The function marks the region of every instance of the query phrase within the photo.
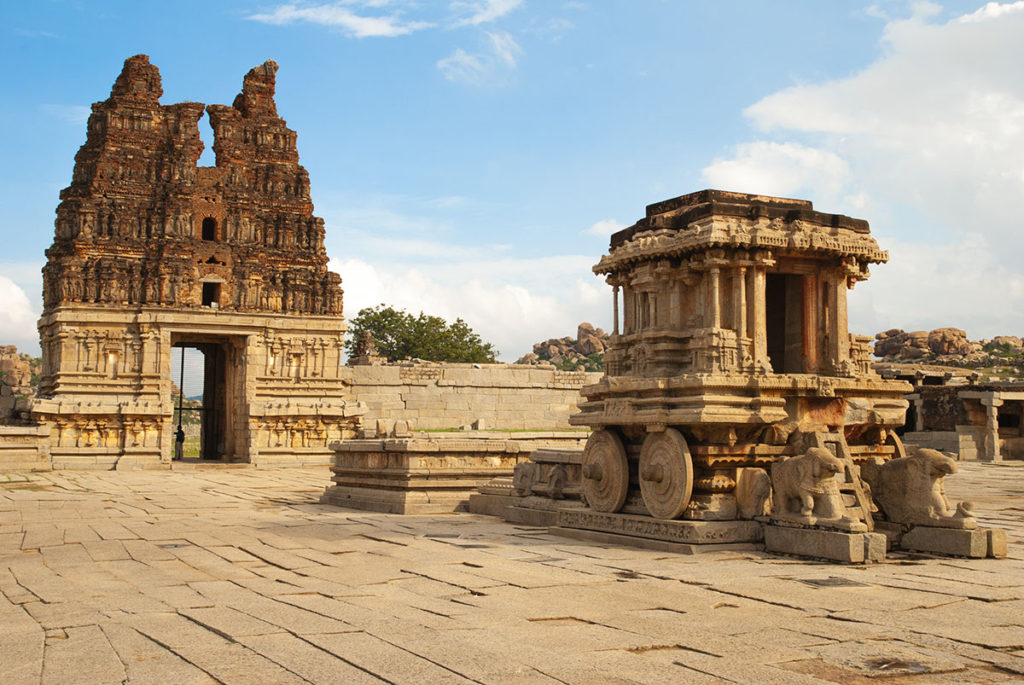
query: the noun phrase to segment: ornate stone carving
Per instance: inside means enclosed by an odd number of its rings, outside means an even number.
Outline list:
[[[946,498],[943,481],[945,476],[957,472],[957,465],[952,459],[933,449],[911,448],[908,456],[881,464],[869,462],[862,466],[862,474],[870,484],[873,498],[889,520],[896,523],[947,528],[972,529],[977,527],[977,523],[971,514],[972,507],[970,503],[962,502],[953,507]]]
[[[345,404],[339,372],[343,331],[341,278],[327,270],[323,220],[314,216],[307,173],[299,163],[295,134],[278,115],[273,97],[278,66],[271,60],[249,71],[232,106],[187,102],[162,106],[160,73],[144,54],[128,58],[107,99],[93,105],[85,143],[77,154],[70,186],[63,190],[44,272],[44,311],[39,325],[44,353],[39,398],[32,407],[33,416],[54,426],[60,449],[53,453],[54,462],[118,458],[130,453],[152,460],[170,459],[171,345],[196,346],[211,360],[203,375],[215,389],[206,400],[218,406],[215,434],[204,434],[209,457],[244,461],[272,455],[319,454],[323,463],[331,458],[326,442],[351,434],[359,414]],[[205,111],[213,130],[215,166],[197,166],[203,147],[198,125]]]
[[[661,519],[675,519],[681,515],[689,503],[693,488],[693,467],[686,441],[679,431],[670,428],[663,431],[649,434],[642,445],[639,461],[639,481],[644,503],[651,515]]]
[[[619,437],[610,431],[597,430],[589,437],[585,447],[582,468],[584,495],[590,507],[601,512],[615,512],[622,508],[626,498],[629,482],[629,471],[625,450]]]
[[[852,522],[847,515],[845,505],[835,476],[844,472],[844,463],[824,448],[812,447],[803,455],[781,459],[772,464],[771,477],[774,494],[771,518],[808,525],[822,525],[831,522]]]

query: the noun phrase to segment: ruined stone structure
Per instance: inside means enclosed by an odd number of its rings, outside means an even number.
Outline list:
[[[93,105],[86,142],[78,152],[71,185],[62,192],[44,276],[44,310],[39,323],[43,356],[40,396],[32,415],[50,427],[53,464],[97,467],[168,461],[172,448],[171,354],[178,347],[198,348],[205,354],[203,458],[256,463],[275,459],[327,461],[329,443],[352,434],[360,408],[344,400],[339,372],[344,328],[340,278],[326,269],[323,220],[313,215],[308,174],[298,161],[296,135],[277,114],[274,98],[276,63],[269,61],[245,74],[242,91],[230,106],[186,102],[161,106],[161,75],[144,54],[127,59],[108,99]],[[202,148],[198,124],[205,111],[213,128],[216,167],[197,167]]]
[[[583,388],[584,402],[570,423],[593,428],[577,470],[564,468],[565,458],[542,452],[517,468],[515,483],[545,482],[557,470],[576,475],[586,507],[547,508],[547,521],[562,530],[620,540],[622,536],[688,544],[754,543],[763,539],[770,550],[859,562],[884,558],[886,546],[906,532],[896,520],[884,535],[875,531],[870,488],[860,476],[861,464],[879,465],[907,456],[894,429],[903,424],[909,383],[884,379],[871,369],[869,340],[847,332],[847,290],[868,276],[868,265],[888,261],[862,220],[815,211],[810,202],[711,190],[706,190],[648,206],[645,218],[612,236],[610,252],[593,268],[613,286],[613,330],[605,356],[606,374],[598,383]],[[518,490],[510,518],[529,519],[519,511],[540,493],[532,486]],[[972,543],[985,545],[984,533]],[[561,491],[575,491],[570,482]]]
[[[368,408],[358,439],[334,443],[333,481],[320,501],[345,507],[397,513],[428,513],[449,512],[464,508],[479,487],[496,478],[511,477],[515,465],[526,461],[534,452],[556,448],[581,450],[589,431],[569,426],[569,417],[578,410],[581,386],[599,379],[601,374],[559,371],[550,365],[401,363],[369,365],[364,362],[342,369],[354,395]]]

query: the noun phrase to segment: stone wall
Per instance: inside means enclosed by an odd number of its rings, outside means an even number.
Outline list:
[[[7,471],[46,471],[51,469],[49,431],[45,426],[31,425],[0,425],[0,470]]]
[[[556,371],[553,367],[495,364],[400,364],[373,366],[353,366],[342,369],[342,378],[351,385],[352,398],[366,406],[364,423],[378,419],[388,422],[407,421],[417,430],[457,429],[468,426],[491,430],[569,430],[568,416],[576,412],[582,386],[597,381],[601,373]]]

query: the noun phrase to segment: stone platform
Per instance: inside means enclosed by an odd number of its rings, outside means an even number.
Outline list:
[[[414,437],[348,440],[334,443],[333,486],[328,487],[321,498],[322,503],[363,510],[401,514],[434,514],[466,509],[470,497],[480,487],[496,477],[511,476],[516,464],[529,458],[530,453],[545,447],[578,447],[586,437],[578,431],[510,432],[461,431],[454,433],[417,433]]]
[[[1024,465],[967,464],[947,486],[949,497],[973,500],[980,525],[1007,529],[1010,554],[1004,559],[938,558],[894,551],[887,562],[856,567],[774,556],[756,551],[712,551],[695,556],[568,539],[540,529],[469,514],[409,517],[345,510],[316,503],[331,474],[327,468],[213,468],[194,471],[56,472],[0,475],[0,683],[143,683],[455,682],[500,683],[861,683],[1020,682],[1024,677],[1024,511]]]

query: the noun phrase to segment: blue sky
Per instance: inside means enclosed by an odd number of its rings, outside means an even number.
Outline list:
[[[818,208],[867,219],[893,260],[851,294],[851,329],[856,332],[960,326],[973,338],[1024,333],[1024,272],[1017,206],[1024,191],[1024,2],[819,2],[476,0],[350,0],[339,2],[40,2],[0,6],[0,52],[7,67],[0,76],[0,121],[6,134],[0,171],[0,340],[37,352],[33,323],[41,308],[39,269],[51,240],[59,190],[69,183],[90,103],[105,99],[125,57],[145,52],[162,72],[165,104],[186,100],[231,104],[246,70],[271,57],[278,62],[277,110],[298,133],[299,158],[310,172],[316,212],[327,221],[327,251],[344,282],[346,314],[381,302],[449,317],[461,316],[512,361],[541,339],[575,334],[576,323],[610,324],[610,291],[589,269],[607,248],[608,233],[643,216],[644,205],[708,186],[812,199]],[[199,123],[208,146],[213,141],[205,119]]]

